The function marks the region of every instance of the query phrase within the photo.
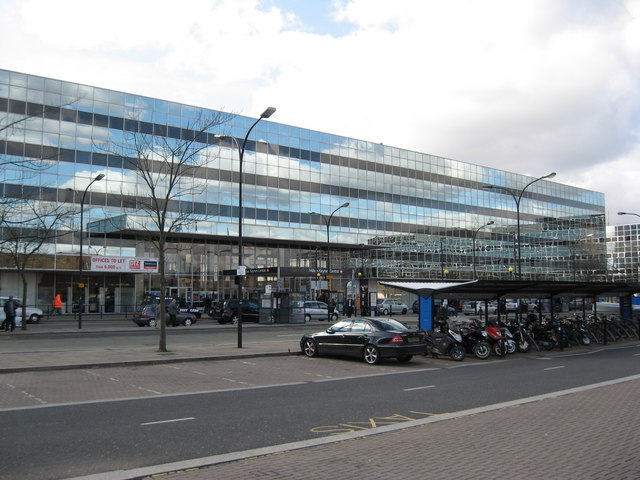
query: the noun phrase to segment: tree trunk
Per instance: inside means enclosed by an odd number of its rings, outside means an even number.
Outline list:
[[[22,311],[21,330],[27,330],[26,305],[27,305],[26,301],[27,297],[27,281],[26,276],[23,270],[20,270],[20,272],[23,284],[22,307]],[[17,307],[16,309],[16,315],[17,313]]]

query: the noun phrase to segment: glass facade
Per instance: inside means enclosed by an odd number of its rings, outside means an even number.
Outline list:
[[[607,227],[608,264],[608,269],[610,276],[610,280],[640,282],[640,224],[627,224]]]
[[[523,278],[550,279],[604,279],[605,246],[589,239],[605,237],[604,194],[545,180],[532,182],[535,178],[436,156],[263,120],[253,130],[243,155],[243,262],[252,272],[246,280],[247,295],[257,295],[270,283],[275,290],[299,292],[310,297],[327,288],[340,297],[358,282],[374,292],[378,278],[453,278],[509,278],[519,274]],[[141,138],[151,138],[158,144],[188,139],[198,145],[198,179],[202,187],[170,203],[170,210],[174,216],[189,210],[194,221],[172,236],[167,262],[172,294],[193,298],[204,294],[214,297],[235,296],[234,278],[228,274],[237,264],[239,148],[254,119],[166,101],[0,69],[0,152],[3,169],[0,176],[3,198],[37,198],[41,203],[80,205],[80,195],[97,174],[106,176],[92,186],[84,203],[84,222],[89,234],[83,254],[128,257],[157,257],[147,235],[148,219],[139,206],[148,193],[135,168],[134,147]],[[79,237],[77,224],[43,248],[47,266],[33,266],[34,279],[47,284],[32,292],[38,303],[45,303],[64,283],[70,303],[76,295],[73,274],[78,265]],[[91,275],[93,288],[85,297],[94,298],[97,310],[106,310],[106,297],[116,297],[116,312],[139,301],[145,291],[158,289],[155,275]],[[204,119],[222,115],[223,121],[203,133],[193,127]],[[327,267],[334,273],[333,279],[326,279]],[[5,262],[3,276],[12,270]]]

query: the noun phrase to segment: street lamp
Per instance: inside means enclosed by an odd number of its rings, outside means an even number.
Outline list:
[[[337,211],[350,205],[349,202],[346,202],[341,205],[332,211],[328,217],[319,213],[312,211],[307,212],[310,215],[318,215],[322,217],[325,222],[326,226],[327,244],[327,277],[329,280],[331,274],[330,270],[331,266],[330,259],[330,226],[332,218]]]
[[[479,231],[483,228],[494,224],[495,222],[493,221],[489,221],[489,222],[481,226],[474,231],[472,239],[473,271],[473,278],[475,281],[476,277],[476,247],[475,249],[476,242],[476,238]]]
[[[234,141],[239,152],[239,184],[238,188],[239,196],[238,205],[239,203],[238,220],[238,264],[236,276],[237,284],[238,310],[237,348],[242,348],[242,309],[241,305],[242,299],[242,289],[243,277],[246,273],[246,267],[243,266],[243,161],[246,145],[250,134],[254,127],[263,119],[269,118],[277,109],[273,107],[268,107],[252,125],[248,130],[241,146],[240,147],[235,137],[223,136],[216,136],[219,138],[230,138]]]
[[[517,261],[517,271],[518,279],[521,279],[521,254],[520,221],[520,204],[524,193],[527,188],[540,180],[552,178],[556,176],[556,172],[553,172],[544,176],[537,178],[530,182],[521,189],[517,196],[513,189],[494,185],[486,185],[482,187],[485,189],[491,189],[507,193],[512,196],[516,204],[517,226],[517,252],[518,256]]]
[[[92,184],[103,179],[105,175],[101,173],[96,176],[87,186],[84,190],[81,198],[80,207],[80,240],[79,247],[80,245],[79,262],[79,282],[78,282],[80,293],[78,315],[78,328],[82,329],[82,315],[84,307],[84,297],[85,287],[82,281],[83,273],[83,237],[84,233],[83,222],[83,215],[85,198],[88,191]]]
[[[631,215],[635,216],[640,217],[640,214],[629,212],[617,212],[618,215]]]

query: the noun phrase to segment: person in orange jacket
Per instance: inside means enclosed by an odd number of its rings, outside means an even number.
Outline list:
[[[62,301],[61,296],[60,294],[56,294],[53,301],[53,306],[54,314],[61,315],[62,313]]]

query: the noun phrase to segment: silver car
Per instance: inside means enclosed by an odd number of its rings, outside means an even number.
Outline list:
[[[323,321],[329,319],[329,311],[328,306],[326,303],[318,301],[299,301],[294,303],[293,308],[293,313],[302,315],[306,323],[312,320],[319,320]],[[331,317],[331,321],[337,321],[338,317],[338,313],[334,311]]]
[[[378,299],[376,306],[376,313],[384,315],[389,315],[394,313],[398,313],[405,314],[408,312],[408,306],[400,300],[396,299]]]

